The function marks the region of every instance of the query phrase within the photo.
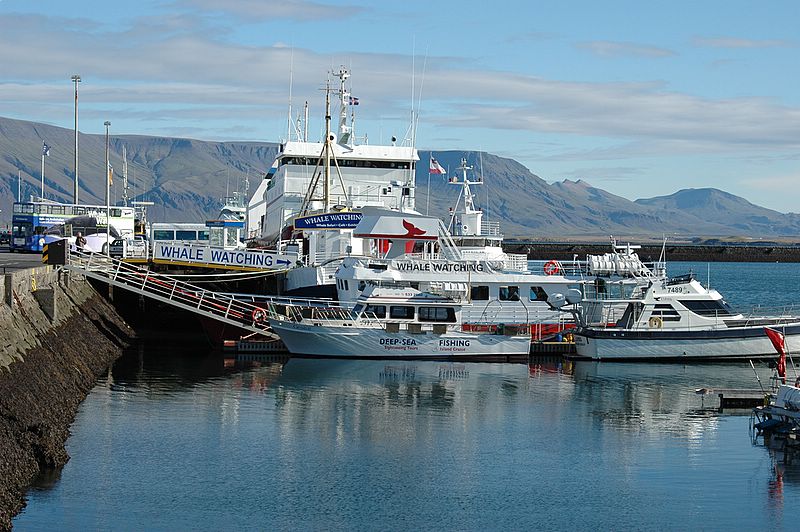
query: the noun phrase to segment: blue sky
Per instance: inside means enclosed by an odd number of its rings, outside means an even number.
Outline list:
[[[309,100],[312,137],[322,129],[323,87],[327,72],[345,64],[352,72],[352,93],[359,98],[357,130],[374,143],[408,136],[413,84],[420,113],[416,145],[422,149],[482,150],[515,159],[549,182],[576,178],[629,199],[669,194],[683,188],[716,187],[781,212],[800,212],[800,95],[798,70],[800,2],[676,1],[667,3],[616,1],[541,2],[536,0],[497,2],[346,2],[290,0],[141,0],[137,2],[38,0],[0,0],[0,115],[73,128],[72,74],[80,73],[80,131],[103,134],[103,121],[112,121],[111,134],[170,135],[212,140],[280,141],[286,137],[290,64],[295,110]]]

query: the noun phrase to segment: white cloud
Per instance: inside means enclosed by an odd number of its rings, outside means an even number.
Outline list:
[[[764,39],[760,40],[732,37],[696,37],[691,40],[695,46],[701,47],[724,48],[741,48],[746,49],[757,48],[792,47],[797,45],[790,41],[778,39]]]
[[[316,20],[331,20],[351,17],[364,11],[363,7],[352,5],[336,5],[300,0],[227,0],[223,2],[216,0],[177,0],[173,5],[183,8],[200,10],[213,13],[223,13],[231,15],[243,20],[288,19],[303,21]]]
[[[658,58],[674,56],[674,52],[670,50],[658,47],[634,43],[607,41],[592,41],[577,44],[578,47],[589,51],[599,56],[608,57],[625,57],[630,56],[639,57]]]
[[[290,66],[293,62],[293,89],[296,106],[307,100],[319,110],[324,75],[333,65],[346,64],[354,69],[353,92],[362,99],[361,117],[374,120],[407,120],[412,59],[405,55],[289,48],[281,42],[271,46],[247,46],[227,41],[225,32],[212,31],[214,22],[200,17],[169,16],[139,20],[117,31],[86,20],[8,14],[0,16],[5,31],[0,34],[0,61],[4,66],[4,82],[0,84],[0,114],[30,119],[58,120],[51,115],[19,115],[37,107],[60,109],[66,126],[71,115],[71,74],[80,73],[84,81],[80,86],[85,112],[127,115],[142,122],[159,119],[178,121],[227,120],[236,122],[225,126],[252,130],[254,120],[274,119],[284,114]],[[548,157],[577,160],[622,158],[629,155],[652,156],[668,153],[732,153],[738,155],[752,147],[771,152],[797,148],[800,137],[800,110],[765,99],[749,98],[719,100],[670,91],[664,81],[601,83],[552,80],[506,72],[480,70],[466,58],[429,56],[426,60],[422,113],[424,124],[432,129],[445,128],[436,137],[458,139],[458,131],[488,129],[543,135],[574,135],[606,140],[601,148],[558,153],[552,149]],[[641,53],[670,53],[659,49],[637,46]],[[231,9],[244,9],[248,2],[233,2]],[[205,0],[183,0],[202,6]]]

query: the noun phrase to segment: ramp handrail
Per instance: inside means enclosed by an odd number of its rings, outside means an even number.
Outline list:
[[[214,292],[184,281],[177,280],[166,275],[155,273],[149,270],[102,254],[77,251],[68,251],[65,268],[123,289],[138,293],[197,314],[248,330],[272,338],[279,338],[269,327],[267,308],[239,299],[232,295]]]

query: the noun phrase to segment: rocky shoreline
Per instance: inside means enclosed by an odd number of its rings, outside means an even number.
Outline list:
[[[100,296],[90,284],[78,276],[68,277],[45,268],[7,275],[4,293],[5,304],[0,306],[0,431],[0,530],[11,529],[13,516],[24,508],[26,491],[37,474],[65,465],[69,458],[64,445],[69,435],[69,429],[80,404],[93,387],[97,379],[121,355],[123,350],[134,339],[134,333],[107,300]]]

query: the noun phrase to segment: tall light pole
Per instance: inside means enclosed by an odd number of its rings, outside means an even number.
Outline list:
[[[78,191],[79,187],[78,174],[78,85],[81,81],[81,77],[78,75],[74,75],[70,77],[74,85],[74,178],[73,203],[77,205],[78,203]]]
[[[107,218],[106,223],[107,243],[105,248],[106,254],[110,256],[110,222],[111,218],[110,213],[110,185],[111,171],[109,159],[109,128],[111,125],[111,121],[104,121],[105,129],[105,158],[106,180],[106,216]]]

